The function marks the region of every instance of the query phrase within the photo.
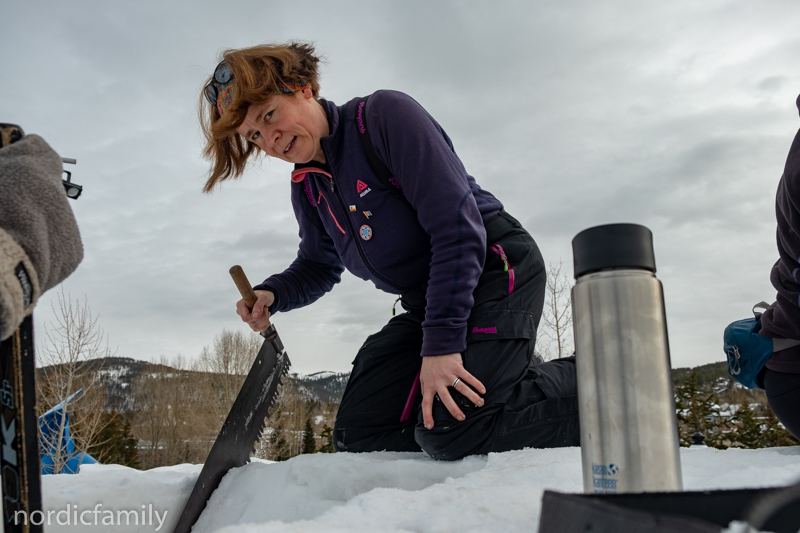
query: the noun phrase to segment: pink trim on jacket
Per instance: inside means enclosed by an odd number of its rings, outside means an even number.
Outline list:
[[[307,173],[318,173],[323,174],[332,179],[332,175],[324,170],[314,167],[304,167],[304,168],[293,170],[291,173],[291,181],[295,183],[302,181],[305,177]]]
[[[347,233],[345,231],[338,222],[330,207],[329,203],[325,197],[324,196],[322,192],[320,192],[319,197],[317,201],[318,204],[321,204],[321,199],[325,199],[328,210],[337,226],[343,234]]]

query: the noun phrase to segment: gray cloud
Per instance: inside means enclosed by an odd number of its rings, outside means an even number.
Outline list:
[[[224,328],[242,327],[232,310],[237,296],[226,269],[240,263],[255,282],[287,266],[296,255],[297,229],[289,202],[288,165],[266,160],[209,196],[199,193],[207,170],[196,115],[199,90],[223,49],[294,38],[314,41],[328,60],[323,67],[323,95],[339,103],[384,87],[406,91],[424,105],[449,133],[469,171],[530,229],[549,261],[563,260],[571,272],[571,238],[587,226],[622,221],[643,223],[654,231],[660,278],[665,286],[674,365],[685,366],[721,360],[720,335],[727,322],[746,316],[752,303],[773,296],[767,275],[775,259],[773,197],[790,142],[799,124],[794,101],[800,90],[796,59],[800,53],[800,10],[789,0],[644,3],[632,0],[606,2],[570,1],[316,2],[302,4],[247,2],[115,3],[88,1],[76,6],[52,1],[4,5],[0,28],[0,70],[13,82],[0,85],[0,118],[42,135],[62,155],[79,159],[72,178],[86,188],[83,198],[73,204],[84,238],[86,261],[64,285],[74,296],[86,295],[120,355],[149,359],[181,353],[192,358]],[[298,371],[346,370],[361,342],[389,319],[394,298],[347,274],[342,284],[316,304],[275,318]],[[51,320],[48,293],[36,312],[37,325]]]

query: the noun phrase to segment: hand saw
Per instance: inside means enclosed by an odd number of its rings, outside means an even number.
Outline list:
[[[280,382],[287,373],[291,364],[275,328],[272,324],[261,334],[265,340],[249,372],[206,461],[174,531],[176,533],[188,533],[202,513],[210,496],[230,469],[242,466],[247,463],[264,428],[265,421],[276,398]],[[241,267],[237,265],[230,268],[230,273],[248,307],[252,308],[256,300],[256,296]]]

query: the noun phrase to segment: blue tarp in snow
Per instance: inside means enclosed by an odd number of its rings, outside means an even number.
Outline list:
[[[71,435],[69,427],[69,415],[64,409],[73,399],[82,393],[82,388],[66,400],[39,417],[41,464],[41,474],[54,474],[54,457],[70,457],[59,473],[75,474],[79,472],[81,464],[94,464],[99,462],[86,452],[76,452],[74,439]],[[63,434],[59,444],[58,435],[62,425],[63,417]],[[60,454],[56,451],[60,446]]]

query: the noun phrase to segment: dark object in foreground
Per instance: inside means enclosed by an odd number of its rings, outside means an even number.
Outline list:
[[[214,444],[182,513],[174,532],[179,533],[189,533],[204,509],[209,498],[227,472],[231,469],[242,466],[248,462],[265,425],[265,418],[269,416],[269,411],[275,400],[281,380],[288,372],[291,363],[273,324],[262,334],[265,340],[247,376],[228,416]],[[251,307],[255,300],[255,294],[244,294],[243,286],[252,291],[245,277],[244,284],[237,280],[233,266],[231,273],[240,289],[245,300]]]
[[[2,462],[3,531],[10,533],[41,533],[43,523],[38,428],[35,401],[35,369],[32,315],[28,315],[9,338],[0,343],[0,412],[2,428]],[[38,513],[32,519],[41,525],[30,523],[31,513]]]
[[[543,497],[539,528],[539,533],[615,533],[623,531],[629,533],[718,533],[733,521],[749,522],[755,529],[781,533],[796,533],[800,527],[800,484],[787,487],[689,492],[620,494],[611,495],[589,494],[568,494],[546,491]]]

